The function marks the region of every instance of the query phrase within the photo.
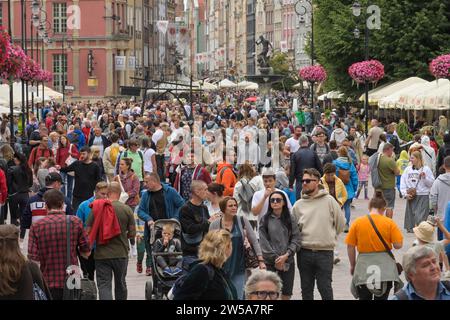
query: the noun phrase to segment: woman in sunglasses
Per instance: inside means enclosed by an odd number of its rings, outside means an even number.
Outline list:
[[[298,251],[300,242],[300,236],[299,229],[296,227],[295,220],[291,214],[287,205],[288,201],[283,192],[275,191],[269,196],[269,207],[267,213],[263,216],[259,230],[260,244],[268,270],[276,272],[282,280],[283,285],[282,294],[282,300],[289,300],[292,295],[293,286],[295,275],[295,269],[294,254]]]
[[[232,252],[230,257],[225,263],[223,268],[230,278],[238,293],[238,299],[244,299],[244,287],[246,279],[245,252],[245,247],[250,244],[258,257],[260,270],[266,268],[259,243],[251,225],[247,218],[243,216],[237,216],[238,206],[236,199],[232,197],[225,197],[219,204],[222,214],[221,218],[213,221],[210,225],[209,230],[224,229],[231,233],[232,241]]]

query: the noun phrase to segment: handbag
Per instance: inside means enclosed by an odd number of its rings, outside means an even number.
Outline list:
[[[369,215],[367,215],[368,218],[374,230],[381,241],[386,250],[386,251],[396,264],[397,270],[399,275],[403,272],[403,268],[401,264],[397,262],[396,261],[395,257],[387,244],[380,233],[375,224],[371,216]]]
[[[65,164],[68,166],[70,166],[73,162],[77,161],[77,159],[71,156],[70,153],[72,153],[72,150],[73,144],[71,144],[69,149],[69,157],[65,160]],[[68,175],[73,176],[75,175],[74,172],[71,172],[67,173]]]
[[[251,269],[258,268],[259,266],[259,260],[254,249],[248,240],[248,238],[246,234],[247,231],[245,226],[245,222],[243,216],[240,217],[241,221],[242,227],[244,231],[244,242],[245,250],[244,254],[245,262],[245,267]]]
[[[129,197],[128,193],[126,193],[123,186],[119,175],[118,183],[119,182],[121,188],[121,192],[120,196],[119,201],[124,204],[128,201]]]
[[[78,275],[80,279],[75,279],[75,283],[74,288],[69,287],[69,283],[73,283],[73,277],[77,275],[69,274],[70,268],[71,259],[70,250],[71,249],[70,242],[70,216],[66,216],[66,237],[67,241],[66,245],[67,249],[66,258],[66,276],[64,284],[63,293],[63,300],[97,300],[97,288],[95,282],[86,278],[83,278],[82,275]]]
[[[410,201],[411,201],[415,199],[417,195],[417,187],[419,183],[421,178],[420,174],[419,173],[419,178],[414,188],[409,188],[407,189],[407,193],[410,197],[411,198],[407,200]]]

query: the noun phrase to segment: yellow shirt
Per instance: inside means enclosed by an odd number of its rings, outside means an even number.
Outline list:
[[[356,219],[352,224],[344,243],[357,247],[358,253],[369,253],[386,251],[385,247],[377,235],[367,216],[363,216]],[[403,236],[400,230],[393,220],[379,214],[370,214],[377,228],[390,249],[392,249],[392,243],[401,243],[403,240]]]

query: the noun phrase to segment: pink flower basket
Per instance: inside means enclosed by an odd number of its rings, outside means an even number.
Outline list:
[[[382,79],[385,75],[384,70],[384,65],[377,60],[371,60],[367,61],[358,62],[353,64],[349,67],[348,72],[350,76],[353,80],[359,84],[361,83],[365,83],[365,81],[372,83],[375,83]]]
[[[448,55],[443,55],[439,56],[433,60],[432,61],[429,66],[430,71],[433,76],[437,79],[444,78],[450,78],[450,54],[446,54]]]
[[[315,65],[313,66],[308,66],[304,67],[299,70],[299,76],[302,80],[310,82],[322,82],[326,80],[327,76],[326,70],[321,66],[319,65]]]
[[[24,69],[26,58],[26,56],[21,47],[13,45],[9,46],[9,53],[8,57],[5,62],[0,77],[3,79],[7,79],[11,81],[18,80],[22,77],[22,73]]]

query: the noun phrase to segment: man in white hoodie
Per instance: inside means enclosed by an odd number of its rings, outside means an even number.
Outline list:
[[[431,189],[430,194],[430,204],[435,213],[436,216],[440,217],[441,220],[444,221],[447,205],[450,201],[450,156],[447,156],[444,161],[445,174],[441,174],[434,182]],[[442,232],[438,229],[438,240],[442,240],[443,238]]]
[[[342,124],[339,122],[337,122],[335,126],[335,130],[332,133],[330,137],[330,141],[334,139],[337,143],[338,147],[340,147],[347,136],[347,134],[342,128]]]

